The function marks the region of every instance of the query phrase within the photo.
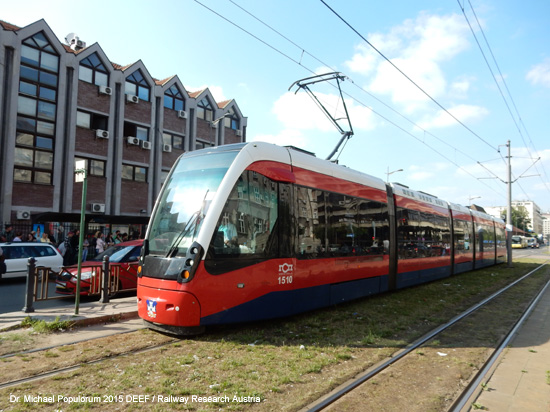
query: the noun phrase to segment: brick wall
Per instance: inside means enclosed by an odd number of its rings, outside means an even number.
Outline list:
[[[54,187],[49,185],[25,184],[27,183],[13,182],[12,198],[13,206],[38,207],[53,208],[53,195]]]
[[[99,86],[85,82],[79,80],[78,85],[78,93],[77,102],[78,106],[91,109],[105,113],[109,113],[110,104],[111,96],[99,93]]]

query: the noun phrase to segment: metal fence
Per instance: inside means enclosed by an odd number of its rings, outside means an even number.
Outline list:
[[[76,297],[76,291],[72,294],[51,294],[52,285],[56,290],[58,286],[66,289],[67,282],[73,282],[76,290],[77,274],[72,273],[63,268],[58,272],[51,271],[51,268],[41,267],[35,267],[35,258],[29,258],[26,289],[24,312],[34,312],[33,303],[40,301],[60,299],[64,299],[72,297]],[[89,296],[101,296],[100,302],[107,304],[112,297],[122,290],[121,273],[121,269],[119,265],[110,265],[108,258],[105,257],[101,266],[91,268],[91,273],[89,278],[81,281],[82,292]],[[124,292],[131,292],[136,290],[136,288],[125,288]],[[129,265],[134,267],[136,274],[138,263]],[[137,283],[137,275],[135,281]],[[128,271],[133,273],[133,270]]]

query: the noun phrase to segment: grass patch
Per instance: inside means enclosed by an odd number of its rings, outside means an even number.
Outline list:
[[[188,410],[214,411],[283,410],[298,410],[312,400],[388,356],[430,330],[539,265],[516,262],[512,270],[503,265],[460,275],[416,287],[376,296],[292,317],[246,324],[210,327],[206,334],[172,343],[164,347],[139,354],[126,356],[86,367],[71,379],[60,378],[42,380],[33,387],[0,391],[0,409],[14,406],[6,403],[9,394],[20,395],[38,390],[42,393],[58,393],[61,379],[65,396],[92,393],[106,395],[115,393],[130,394],[157,394],[177,396],[258,396],[262,401],[259,406],[242,403],[206,403],[187,406]],[[144,330],[119,336],[106,343],[93,343],[97,350],[103,352],[108,348],[115,354],[115,345],[128,347],[132,344],[150,345],[160,334]],[[434,358],[438,365],[453,361],[450,357],[428,356],[433,352],[428,348],[415,352],[425,365]],[[550,277],[550,268],[533,275],[532,281],[525,284],[533,289]],[[456,340],[437,339],[431,342],[437,349],[449,354]],[[461,347],[476,348],[484,330],[477,332],[460,343]],[[59,363],[61,358],[72,358],[83,361],[89,350],[81,346],[74,346],[74,354],[53,360]],[[411,393],[404,384],[395,395],[420,396],[418,389],[412,386]],[[429,410],[444,410],[440,395],[426,395],[438,405]],[[183,405],[165,403],[162,410],[179,410]],[[380,392],[386,387],[377,380],[370,385]],[[518,294],[527,300],[532,291],[525,289]],[[510,309],[518,306],[516,297],[511,297]],[[417,371],[413,377],[425,381],[426,377]],[[135,408],[135,404],[109,406]],[[56,404],[51,407],[64,409],[67,405]],[[449,394],[458,387],[453,381]],[[153,411],[159,405],[147,404]],[[489,313],[491,319],[502,318]],[[70,407],[88,409],[84,405]],[[464,372],[464,379],[469,375],[469,370]],[[545,378],[549,384],[549,372]]]
[[[21,326],[27,328],[32,328],[35,332],[40,333],[50,333],[62,331],[70,329],[74,326],[74,322],[66,320],[64,321],[60,320],[60,316],[56,317],[54,321],[48,322],[42,320],[32,319],[29,315],[22,321]]]

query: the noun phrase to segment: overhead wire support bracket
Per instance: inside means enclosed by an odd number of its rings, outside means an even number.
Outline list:
[[[343,81],[347,78],[339,72],[331,72],[302,79],[295,82],[288,88],[289,92],[294,86],[298,86],[295,94],[301,89],[305,90],[328,118],[331,123],[335,126],[342,136],[340,140],[336,146],[326,159],[326,160],[330,160],[339,149],[343,142],[354,134],[347,108],[340,85],[340,81]],[[345,131],[338,122],[341,118],[337,119],[332,116],[317,97],[311,90],[309,86],[314,84],[332,80],[336,80],[337,85],[344,109],[349,128],[349,131]]]

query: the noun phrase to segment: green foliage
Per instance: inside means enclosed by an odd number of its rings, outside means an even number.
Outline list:
[[[21,322],[21,327],[32,327],[35,332],[40,333],[50,333],[67,330],[71,328],[74,324],[74,322],[66,320],[67,321],[63,321],[57,316],[53,322],[47,322],[43,320],[32,319],[29,315]]]

